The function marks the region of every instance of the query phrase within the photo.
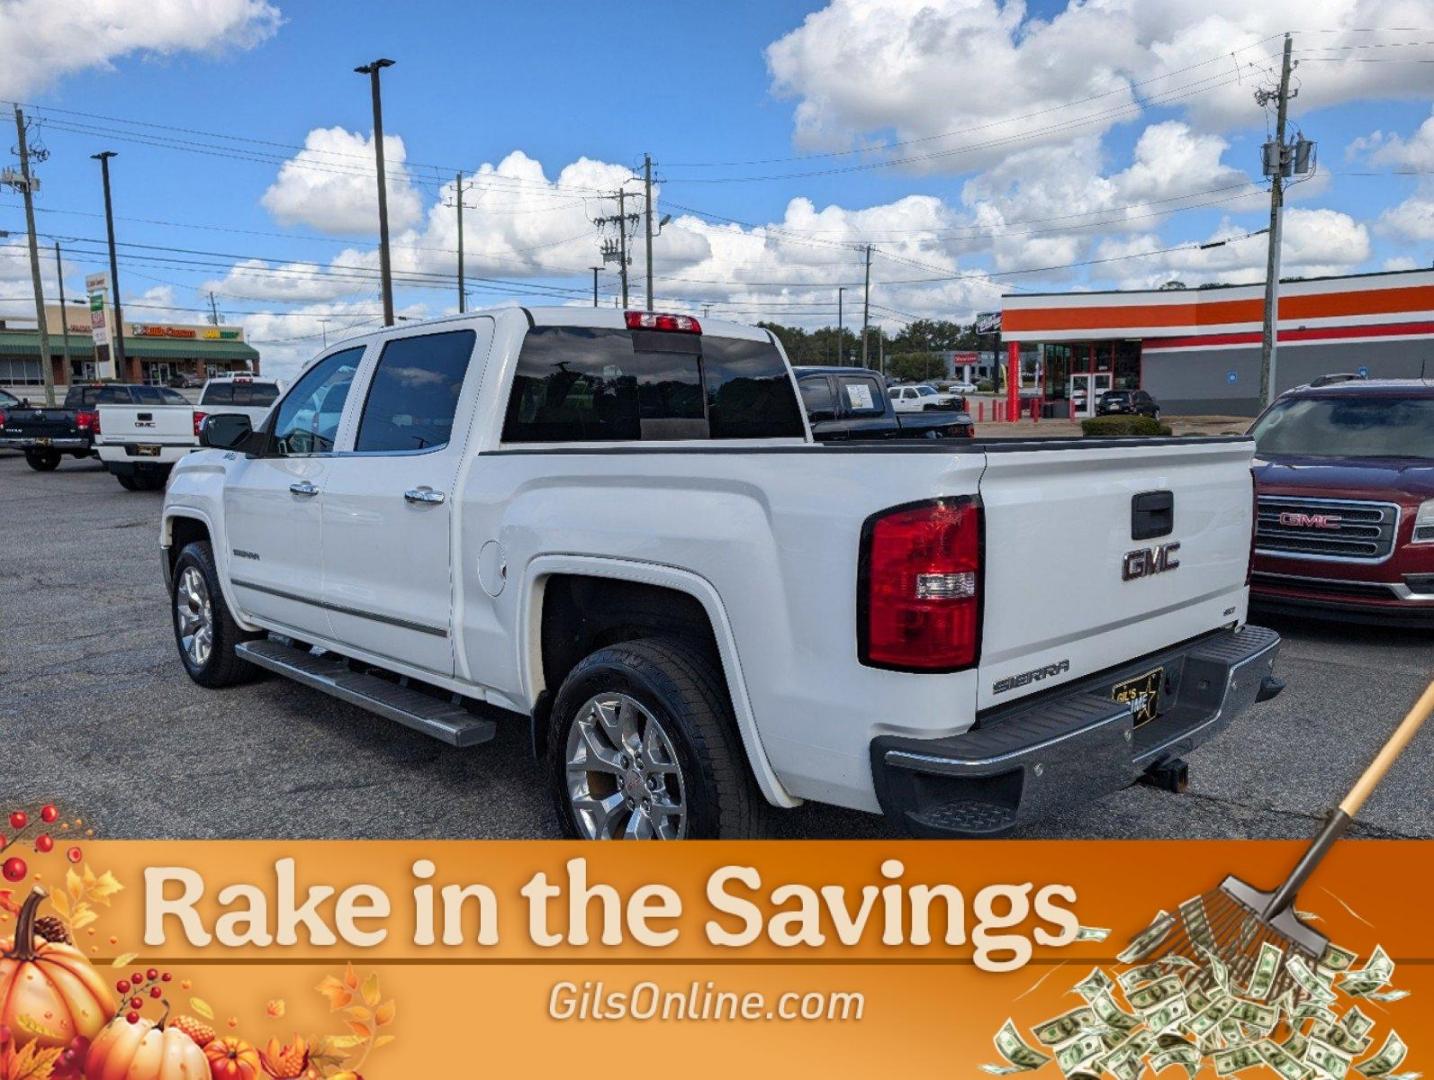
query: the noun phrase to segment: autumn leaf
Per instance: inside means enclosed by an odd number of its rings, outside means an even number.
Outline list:
[[[52,905],[59,914],[63,920],[68,921],[70,917],[71,913],[70,901],[68,895],[64,893],[55,893],[50,896],[50,901]]]
[[[371,973],[363,980],[362,989],[362,995],[365,1003],[371,1007],[376,1006],[381,999],[381,995],[379,979],[377,973]]]
[[[266,1012],[269,1017],[277,1019],[283,1017],[286,1012],[286,1002],[282,999],[275,999],[268,1002],[266,1008]]]
[[[211,1005],[205,1000],[196,997],[190,999],[190,1007],[195,1013],[204,1019],[212,1021],[215,1017],[215,1013]]]
[[[396,1013],[396,1002],[392,999],[379,1006],[375,1012],[374,1018],[379,1027],[386,1026],[394,1021]]]
[[[77,903],[84,898],[84,883],[82,877],[72,868],[66,871],[66,890],[70,898]]]
[[[348,988],[356,990],[359,986],[359,980],[352,963],[346,965],[344,977],[344,983]]]
[[[340,980],[333,976],[327,976],[316,989],[321,994],[329,1001],[331,1011],[336,1011],[349,1005],[353,999],[352,991]]]
[[[64,1048],[56,1047],[41,1049],[37,1043],[31,1042],[10,1057],[9,1066],[5,1073],[6,1080],[50,1080]]]
[[[133,952],[129,952],[118,956],[112,961],[111,966],[117,968],[127,967],[137,958],[137,954]]]
[[[340,1036],[330,1036],[324,1040],[324,1048],[319,1052],[323,1055],[332,1057],[334,1052],[350,1050],[362,1044],[366,1040],[356,1035],[344,1035]]]
[[[115,894],[123,890],[123,886],[110,871],[105,871],[91,882],[89,869],[87,864],[86,869],[86,880],[88,897],[97,902],[108,905]]]
[[[370,1027],[356,1020],[351,1020],[346,1022],[349,1029],[362,1040],[366,1040],[370,1038],[373,1033]]]
[[[81,929],[97,921],[99,916],[87,905],[82,904],[75,911],[71,924],[71,931]]]
[[[396,1036],[389,1034],[385,1034],[376,1038],[373,1045],[375,1050],[391,1043],[395,1040]]]
[[[13,892],[10,890],[0,890],[0,910],[7,911],[17,916],[21,910],[21,905],[15,902],[13,898]]]
[[[363,1006],[354,1006],[345,1010],[345,1016],[352,1020],[367,1024],[373,1019],[372,1014],[369,1009]]]

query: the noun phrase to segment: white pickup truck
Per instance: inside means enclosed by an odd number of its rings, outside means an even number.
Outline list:
[[[163,508],[161,540],[179,658],[196,683],[221,688],[267,669],[462,747],[490,739],[498,722],[527,724],[565,830],[578,837],[730,837],[758,833],[768,810],[811,800],[886,814],[904,833],[992,836],[1069,801],[1093,799],[1149,775],[1177,787],[1184,753],[1215,735],[1243,708],[1275,694],[1276,633],[1245,624],[1253,513],[1250,440],[1242,437],[1109,440],[813,442],[780,344],[762,329],[654,313],[514,307],[381,331],[331,347],[308,366],[257,431],[241,416],[210,415],[201,427],[202,450],[176,465]]]
[[[252,425],[258,427],[282,391],[282,382],[241,375],[227,375],[208,380],[202,388],[197,406],[191,405],[173,389],[153,388],[170,397],[162,405],[99,405],[99,430],[93,443],[102,462],[126,490],[152,490],[163,486],[174,463],[199,446],[199,427],[205,416],[214,411],[248,416]]]

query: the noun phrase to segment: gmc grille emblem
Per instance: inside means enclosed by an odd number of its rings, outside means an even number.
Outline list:
[[[1122,569],[1122,581],[1129,581],[1175,570],[1181,565],[1175,557],[1181,546],[1178,541],[1150,548],[1137,549],[1126,553],[1123,558]]]
[[[1339,529],[1342,521],[1342,516],[1325,514],[1310,514],[1301,512],[1283,511],[1278,514],[1278,524],[1283,527],[1308,528],[1335,530]]]

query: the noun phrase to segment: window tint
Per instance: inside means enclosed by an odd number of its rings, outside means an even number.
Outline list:
[[[229,383],[209,383],[202,394],[199,404],[203,405],[220,404],[234,404],[234,385]]]
[[[770,341],[715,337],[702,339],[702,369],[709,405],[710,438],[756,438],[803,437],[804,429],[789,375],[780,354]]]
[[[234,404],[261,407],[271,405],[279,395],[278,385],[269,383],[250,383],[248,384],[235,384],[233,388]]]
[[[321,360],[302,375],[276,409],[271,427],[274,451],[282,455],[299,455],[332,451],[347,392],[365,349],[360,346],[336,353]]]
[[[158,387],[146,385],[134,386],[133,393],[135,401],[140,404],[167,404]]]
[[[809,414],[819,412],[832,413],[836,411],[836,404],[834,395],[827,376],[805,376],[798,381],[804,406]]]
[[[656,332],[574,327],[548,327],[531,330],[525,339],[508,406],[503,437],[507,442],[578,441],[625,441],[802,436],[804,426],[781,353],[769,342]]]
[[[186,405],[190,404],[189,400],[176,390],[166,387],[156,387],[159,393],[160,400],[163,404],[172,405]]]
[[[840,376],[838,380],[841,387],[842,395],[850,412],[854,414],[879,414],[883,412],[880,390],[874,379],[857,376]]]
[[[471,329],[392,340],[385,344],[369,389],[355,445],[357,451],[389,451],[430,449],[446,445],[451,439],[456,406],[477,335]]]
[[[127,386],[105,386],[98,389],[95,400],[97,404],[130,404],[134,399],[131,392],[131,388]]]

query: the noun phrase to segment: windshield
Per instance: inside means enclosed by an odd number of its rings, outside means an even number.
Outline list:
[[[935,396],[938,392],[933,388],[925,385],[916,387],[917,394],[921,396]]]
[[[1366,397],[1328,397],[1301,398],[1277,403],[1250,431],[1261,455],[1296,455],[1320,457],[1411,457],[1434,458],[1434,398]]]

